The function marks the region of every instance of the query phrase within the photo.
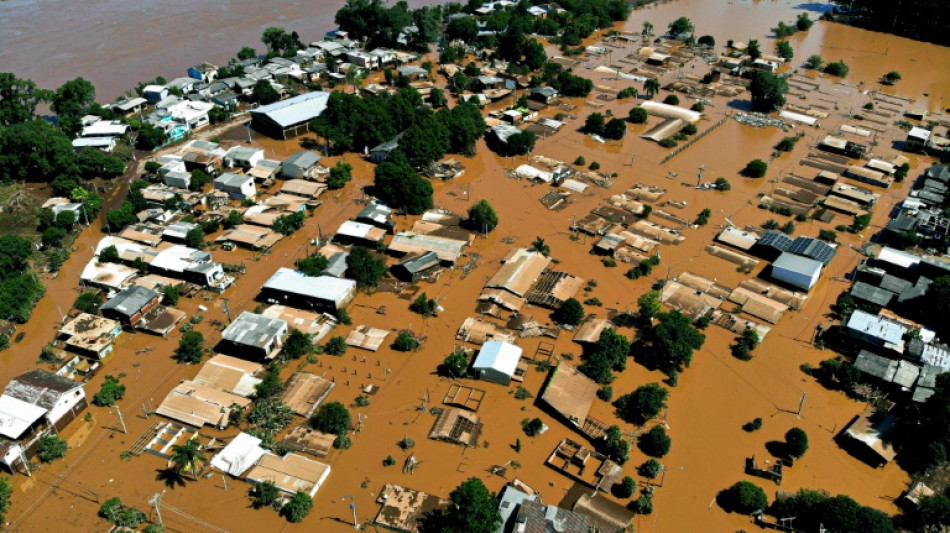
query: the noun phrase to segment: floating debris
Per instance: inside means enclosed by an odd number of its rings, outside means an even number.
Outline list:
[[[761,113],[736,113],[733,116],[738,122],[756,127],[776,127],[784,129],[786,125],[783,119],[768,116]]]

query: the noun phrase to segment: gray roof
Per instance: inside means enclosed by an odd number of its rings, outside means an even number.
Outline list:
[[[376,146],[370,149],[370,152],[384,152],[389,153],[398,148],[400,141],[405,132],[401,132],[391,139]]]
[[[413,273],[421,272],[430,268],[439,266],[440,262],[438,256],[435,252],[429,251],[419,255],[402,261],[393,266],[399,266],[406,269],[408,272]]]
[[[878,355],[865,350],[861,350],[855,361],[855,367],[869,375],[887,381],[892,377],[897,367],[897,361],[884,357]]]
[[[321,160],[321,155],[311,151],[306,150],[295,153],[284,161],[284,165],[291,165],[306,169],[310,168],[317,164]]]
[[[139,286],[131,286],[122,290],[100,307],[100,310],[114,310],[126,316],[131,316],[140,310],[149,302],[158,296],[158,293],[150,289]]]
[[[239,187],[243,184],[249,181],[253,181],[253,176],[233,173],[225,173],[214,180],[214,184],[218,186]]]
[[[895,232],[908,231],[913,231],[917,228],[918,222],[916,217],[901,214],[896,218],[892,220],[887,224],[886,228],[891,231]]]
[[[789,271],[800,273],[809,276],[813,275],[821,270],[822,266],[822,262],[809,258],[793,254],[784,251],[773,264],[773,268],[777,268]]]
[[[78,388],[82,388],[82,384],[40,369],[36,369],[17,376],[8,383],[4,393],[17,399],[50,410],[57,402],[62,395]]]
[[[335,255],[330,259],[328,265],[322,274],[340,278],[344,277],[347,267],[346,260],[349,255],[349,252],[342,252]]]
[[[360,220],[370,221],[377,224],[387,225],[391,224],[390,218],[392,214],[392,209],[384,204],[373,202],[361,210],[357,215],[355,219]]]
[[[238,159],[247,160],[262,152],[262,150],[258,148],[237,145],[227,150],[225,157],[232,159]]]
[[[926,177],[937,180],[943,182],[950,182],[950,167],[947,165],[934,165],[926,170]]]
[[[915,285],[909,281],[905,280],[889,274],[886,274],[882,279],[879,286],[884,289],[894,293],[899,293]]]
[[[509,523],[513,516],[517,516],[517,512],[524,501],[534,501],[538,498],[523,492],[511,486],[506,485],[503,490],[499,503],[498,510],[502,518],[500,526],[496,529],[495,533],[504,533],[513,529],[514,523]]]
[[[399,75],[408,76],[415,74],[426,74],[429,72],[427,70],[419,66],[411,65],[406,65],[398,67]]]
[[[227,341],[236,344],[248,345],[262,348],[287,329],[287,322],[281,319],[273,318],[248,312],[243,313],[222,332],[222,338]]]
[[[887,307],[895,296],[893,292],[859,281],[852,286],[850,293],[854,298],[869,302],[882,307]]]
[[[356,282],[352,280],[336,278],[331,276],[308,276],[299,271],[286,268],[281,268],[261,287],[267,289],[306,296],[335,302],[336,305],[341,305],[355,290]]]
[[[266,116],[279,125],[285,127],[311,120],[319,116],[326,109],[329,93],[322,91],[316,91],[297,96],[252,110],[251,113]]]
[[[553,97],[557,95],[557,91],[554,87],[545,86],[543,87],[536,87],[531,89],[531,94],[538,94],[549,98]]]

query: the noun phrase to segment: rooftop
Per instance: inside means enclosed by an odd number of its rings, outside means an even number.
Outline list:
[[[316,277],[308,276],[299,271],[286,268],[280,268],[262,287],[268,289],[296,294],[335,302],[336,305],[342,305],[345,301],[355,290],[356,282],[352,280],[337,278],[329,276],[320,276]]]
[[[589,378],[574,367],[562,362],[554,368],[540,398],[553,409],[572,422],[579,425],[585,421],[595,398],[599,386]]]
[[[62,395],[66,394],[76,389],[81,389],[83,385],[74,381],[43,370],[38,369],[29,371],[14,378],[7,385],[4,394],[46,409],[52,409]]]
[[[282,127],[287,127],[304,121],[308,121],[318,116],[326,109],[329,93],[322,91],[316,91],[297,96],[260,107],[251,111],[252,115],[264,115]]]
[[[121,291],[101,306],[100,310],[114,310],[126,316],[131,316],[138,312],[150,302],[154,299],[158,297],[158,293],[149,289],[138,286],[130,286]]]
[[[237,344],[253,346],[260,348],[266,347],[272,340],[286,332],[288,328],[287,324],[284,320],[272,318],[266,316],[245,311],[222,332],[222,339]]]
[[[12,439],[19,439],[25,431],[43,417],[48,410],[5,394],[0,396],[0,435]]]

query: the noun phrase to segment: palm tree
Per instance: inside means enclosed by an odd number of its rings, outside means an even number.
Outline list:
[[[644,21],[643,24],[642,36],[648,36],[653,35],[653,31],[654,27],[652,23],[648,21]]]
[[[202,452],[197,441],[192,439],[181,445],[172,445],[172,453],[169,460],[176,472],[181,473],[189,469],[197,482],[198,479],[197,468],[199,463],[203,463],[207,459],[206,455]]]
[[[547,257],[550,253],[550,247],[546,244],[544,239],[540,237],[536,237],[536,239],[532,243],[531,251],[538,252]]]
[[[644,83],[644,91],[648,94],[650,99],[658,93],[660,89],[660,83],[658,79],[652,78],[648,78]]]

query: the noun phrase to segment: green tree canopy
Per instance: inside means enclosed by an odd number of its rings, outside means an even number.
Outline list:
[[[647,433],[641,434],[638,441],[638,445],[642,452],[651,457],[661,458],[669,452],[672,444],[672,439],[667,435],[666,431],[662,425],[657,425],[650,429]]]
[[[637,424],[643,424],[648,420],[655,417],[665,408],[669,393],[667,389],[656,383],[650,383],[639,387],[632,393],[620,397],[615,403],[619,417],[625,421]]]
[[[469,228],[481,232],[491,232],[497,225],[499,221],[499,217],[487,200],[482,199],[469,208],[467,224]]]
[[[51,108],[57,115],[57,121],[60,128],[70,136],[75,136],[82,128],[81,117],[86,114],[91,105],[95,103],[95,89],[93,84],[81,77],[65,82],[65,83],[55,91],[51,103]]]
[[[449,496],[452,504],[444,510],[435,512],[423,518],[421,530],[425,533],[492,533],[501,525],[502,521],[497,505],[495,494],[490,492],[479,478],[473,477],[461,483]]]
[[[635,107],[630,110],[628,119],[634,124],[641,124],[645,123],[648,119],[648,112],[644,108],[640,107]]]
[[[695,28],[689,18],[683,16],[675,20],[669,24],[669,34],[674,37],[683,34],[689,34],[694,32]]]
[[[401,152],[397,150],[391,154],[387,160],[377,166],[375,170],[375,185],[378,197],[392,208],[416,215],[421,214],[426,210],[433,208],[433,188],[431,182],[420,176],[412,167]]]
[[[585,119],[584,132],[590,134],[602,135],[605,130],[605,119],[602,113],[595,112],[591,114]]]
[[[753,77],[749,88],[752,100],[752,106],[755,110],[768,113],[777,109],[785,105],[785,96],[788,92],[788,84],[784,77],[769,72],[761,71],[756,73]]]
[[[764,161],[760,159],[754,159],[748,163],[742,172],[745,175],[752,178],[760,178],[764,177],[768,169],[768,164]]]
[[[780,518],[795,517],[795,527],[804,531],[817,531],[822,527],[830,531],[849,531],[867,533],[893,533],[895,528],[891,518],[885,513],[869,507],[861,506],[847,495],[829,496],[817,491],[803,489],[791,497],[775,501],[770,508],[770,514]]]
[[[720,502],[726,510],[748,514],[754,511],[765,509],[768,505],[768,499],[764,490],[752,482],[746,481],[739,481],[721,493],[719,498]]]
[[[280,99],[280,95],[276,89],[271,84],[268,80],[261,79],[257,81],[253,87],[252,92],[251,99],[255,102],[261,105],[265,105],[273,103]]]
[[[0,74],[0,125],[8,126],[31,121],[36,118],[35,112],[36,108],[40,103],[48,101],[52,98],[52,93],[47,90],[41,89],[31,80],[17,78],[13,73],[4,72]]]
[[[202,333],[198,331],[193,330],[184,333],[180,339],[179,344],[174,353],[175,359],[180,363],[196,363],[202,360],[204,352],[204,337]]]
[[[354,246],[347,257],[346,262],[347,268],[345,273],[347,277],[356,281],[358,287],[363,288],[369,288],[376,287],[387,270],[385,260],[379,257],[368,249],[360,246]]]
[[[581,324],[587,315],[581,302],[574,298],[567,298],[552,315],[552,319],[556,322],[567,325],[574,326]]]
[[[294,495],[281,509],[281,513],[290,523],[300,523],[309,514],[313,506],[313,500],[306,492],[297,491]]]
[[[645,356],[650,365],[668,372],[672,370],[681,371],[690,366],[694,351],[700,349],[705,341],[705,335],[701,333],[694,327],[690,319],[677,310],[673,310],[669,312],[657,315],[658,323],[650,330],[643,333],[644,340],[650,345]]]
[[[613,380],[612,371],[623,371],[626,367],[626,359],[630,352],[631,345],[629,339],[610,328],[604,328],[596,344],[586,349],[582,356],[583,362],[577,369],[598,383],[605,384]]]
[[[626,125],[623,120],[615,117],[610,119],[606,124],[602,136],[608,139],[617,140],[622,139],[626,133]]]
[[[785,435],[785,445],[786,451],[790,456],[798,458],[802,457],[808,449],[808,437],[805,431],[796,427],[790,429]]]
[[[68,137],[59,129],[42,120],[31,120],[0,129],[0,184],[15,181],[50,183],[60,176],[71,177],[78,176],[77,155]]]
[[[317,412],[311,420],[311,426],[321,432],[339,435],[344,435],[349,431],[351,424],[351,416],[349,412],[343,404],[337,401],[322,403]]]
[[[313,343],[311,335],[293,327],[284,343],[282,350],[282,355],[286,358],[297,359],[305,355],[312,353],[313,349]]]

